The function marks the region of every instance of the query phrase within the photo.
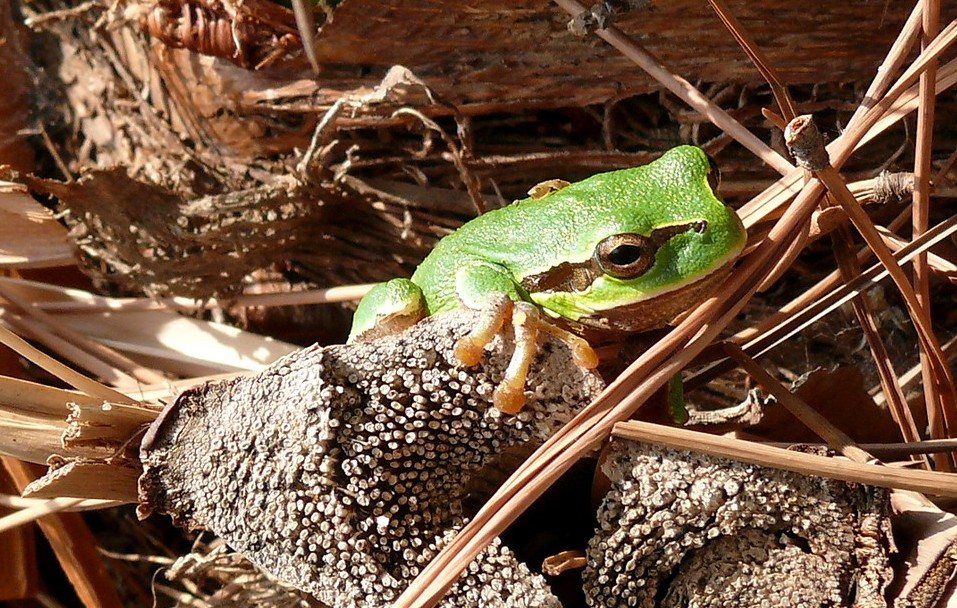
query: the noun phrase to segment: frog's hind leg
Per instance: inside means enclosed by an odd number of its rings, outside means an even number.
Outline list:
[[[524,392],[528,371],[537,351],[539,330],[545,331],[569,345],[576,363],[589,368],[597,366],[597,357],[585,340],[551,324],[542,317],[538,306],[528,301],[528,295],[517,285],[505,269],[492,264],[464,266],[456,273],[456,291],[462,304],[470,308],[484,311],[484,316],[469,333],[458,341],[455,348],[455,356],[464,366],[476,365],[482,358],[485,348],[501,330],[507,318],[511,318],[515,347],[503,378],[493,395],[494,405],[503,413],[514,414],[520,411],[526,401]]]
[[[524,390],[529,368],[537,352],[539,331],[544,332],[563,342],[570,348],[574,362],[581,367],[591,369],[596,368],[599,362],[598,356],[586,340],[553,324],[543,317],[539,308],[531,302],[519,301],[512,303],[511,317],[514,334],[515,348],[503,378],[493,395],[493,403],[501,411],[508,414],[515,414],[521,411],[525,401]]]

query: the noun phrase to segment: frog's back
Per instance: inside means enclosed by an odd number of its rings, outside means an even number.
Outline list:
[[[707,183],[706,175],[710,169],[707,158],[700,149],[684,146],[671,151],[649,165],[599,174],[567,186],[540,199],[525,199],[486,213],[465,224],[454,233],[443,238],[416,271],[412,280],[422,288],[430,313],[456,307],[455,280],[456,272],[465,265],[485,262],[499,265],[507,269],[517,284],[524,277],[545,272],[559,264],[584,262],[590,258],[598,242],[611,234],[628,233],[649,234],[653,228],[673,218],[675,224],[699,215],[700,197],[687,195],[690,191],[703,186],[710,200],[716,202]]]
[[[423,291],[430,314],[456,307],[455,278],[459,269],[472,264],[491,263],[505,268],[517,283],[525,276],[546,270],[554,265],[554,260],[561,258],[576,239],[576,227],[581,221],[585,210],[579,201],[573,201],[567,197],[557,197],[559,191],[540,200],[526,199],[501,208],[489,211],[465,224],[455,232],[443,238],[418,267],[412,279]]]

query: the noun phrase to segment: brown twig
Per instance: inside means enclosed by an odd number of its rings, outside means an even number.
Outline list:
[[[789,162],[759,139],[723,110],[711,102],[685,79],[670,72],[650,53],[615,27],[611,26],[603,30],[599,30],[596,34],[618,50],[665,87],[730,135],[766,163],[783,174],[793,169]],[[572,16],[581,14],[587,9],[575,0],[554,0]]]
[[[912,213],[913,237],[918,237],[929,229],[929,196],[932,185],[930,181],[932,169],[931,161],[936,94],[936,75],[937,61],[932,61],[920,77],[917,116],[917,127],[915,147],[914,186]],[[938,388],[940,380],[935,371],[935,354],[928,352],[926,343],[921,342],[920,355],[925,405],[933,436],[941,439],[943,430],[938,412],[943,408],[945,420],[947,404],[943,401],[950,395],[938,395]],[[927,323],[931,323],[931,303],[929,291],[929,273],[927,255],[921,254],[913,260],[913,278],[916,304],[927,314]],[[939,31],[939,16],[940,8],[938,0],[923,0],[922,33],[922,49],[926,48]],[[945,454],[935,454],[934,459],[939,468],[947,467],[949,463]],[[957,395],[951,405],[955,408],[954,417],[957,418]],[[941,390],[949,390],[946,382]],[[951,422],[951,431],[957,430]]]
[[[790,121],[797,116],[796,106],[788,91],[786,86],[760,48],[747,31],[730,10],[723,0],[708,0],[713,9],[755,66],[768,83],[785,123]]]
[[[851,482],[945,496],[957,496],[957,474],[898,468],[814,455],[721,436],[713,435],[638,421],[628,421],[615,425],[614,436],[643,442],[660,444],[672,447],[795,472],[806,475],[816,475]]]

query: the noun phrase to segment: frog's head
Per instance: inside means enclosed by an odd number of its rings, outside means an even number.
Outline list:
[[[552,195],[576,201],[581,232],[565,262],[522,280],[532,299],[552,315],[566,319],[570,324],[601,331],[634,332],[661,326],[716,291],[745,245],[746,232],[736,212],[716,197],[717,170],[703,151],[690,145],[675,148],[646,166],[604,173],[569,186]]]

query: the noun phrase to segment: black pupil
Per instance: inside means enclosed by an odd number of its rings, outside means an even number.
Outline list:
[[[631,264],[640,258],[641,254],[641,248],[634,245],[619,245],[612,250],[608,255],[608,261],[615,265],[624,266]]]

